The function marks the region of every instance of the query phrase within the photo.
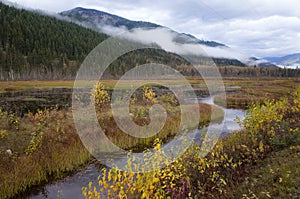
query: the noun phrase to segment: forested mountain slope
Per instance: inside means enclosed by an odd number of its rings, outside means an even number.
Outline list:
[[[56,19],[57,18],[36,13],[7,6],[0,2],[0,76],[0,80],[13,79],[51,79],[72,78],[76,73],[78,66],[89,52],[108,36],[85,28],[72,23]]]

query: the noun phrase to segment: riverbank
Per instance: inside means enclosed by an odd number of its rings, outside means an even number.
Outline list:
[[[89,163],[92,158],[89,153],[82,144],[77,134],[73,123],[72,112],[69,110],[60,110],[55,109],[51,110],[38,111],[36,114],[28,114],[21,118],[13,114],[8,114],[1,111],[0,118],[1,127],[0,132],[0,198],[5,198],[18,197],[18,195],[28,191],[33,186],[38,186],[62,178],[75,171],[79,168]],[[121,139],[120,135],[111,133],[107,135],[119,145],[126,149],[130,149],[139,151],[149,146],[152,146],[155,138],[146,139],[142,142],[131,138]],[[170,124],[157,136],[166,142],[174,136],[174,128],[172,125],[179,119],[176,107],[169,119]],[[201,126],[207,125],[211,120],[210,116],[212,107],[208,105],[200,104],[201,118],[198,125]],[[108,112],[104,117],[99,119],[108,126],[111,126],[112,116],[107,117]],[[224,113],[220,110],[217,118],[213,118],[213,122],[221,121]],[[138,106],[135,110],[144,109],[144,107]],[[6,150],[11,150],[12,154],[8,154]]]
[[[69,174],[79,168],[87,164],[92,159],[87,150],[83,147],[72,122],[70,113],[67,111],[47,110],[45,111],[39,111],[36,115],[30,114],[25,117],[21,118],[1,112],[0,117],[1,128],[0,133],[0,192],[0,198],[6,198],[17,197],[18,193],[26,192],[30,187],[44,184],[63,177]],[[10,150],[11,154],[6,152]]]

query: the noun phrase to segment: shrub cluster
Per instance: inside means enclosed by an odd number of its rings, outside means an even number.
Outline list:
[[[201,146],[194,144],[189,148],[183,156],[173,162],[165,162],[169,165],[160,170],[151,171],[146,173],[122,172],[116,168],[109,169],[107,168],[103,169],[103,174],[99,177],[99,181],[97,185],[90,183],[87,187],[83,187],[82,192],[85,199],[100,198],[225,198],[230,198],[234,197],[234,188],[238,183],[242,181],[245,175],[245,168],[255,164],[272,151],[277,150],[283,147],[300,144],[299,134],[300,104],[300,88],[289,96],[276,101],[272,100],[268,100],[260,104],[258,103],[252,105],[248,111],[245,120],[240,122],[243,128],[243,132],[235,132],[228,136],[218,141],[213,150],[206,157],[200,157],[199,152]],[[162,159],[164,152],[160,147],[160,142],[157,140],[154,146],[155,154],[152,158],[156,159],[153,164],[160,164],[168,159]],[[128,162],[129,165],[137,167],[144,166],[138,164],[134,165],[134,160]]]

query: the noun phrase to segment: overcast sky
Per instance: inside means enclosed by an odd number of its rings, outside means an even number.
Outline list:
[[[267,56],[279,56],[293,53],[300,52],[300,4],[299,0],[213,0],[206,1],[202,0],[135,0],[62,0],[57,1],[49,0],[12,0],[16,3],[30,8],[54,12],[58,12],[71,9],[78,6],[96,9],[114,14],[133,20],[150,21],[170,28],[180,32],[190,33],[201,39],[218,41],[250,56],[264,57]]]

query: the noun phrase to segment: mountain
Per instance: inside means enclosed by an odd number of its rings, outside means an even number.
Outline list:
[[[27,80],[40,79],[44,80],[49,79],[74,79],[78,69],[84,59],[94,47],[103,41],[109,37],[99,32],[81,26],[71,22],[58,19],[54,16],[50,16],[44,13],[30,11],[23,9],[18,9],[12,6],[0,3],[0,80]],[[146,49],[138,53],[132,52],[116,60],[110,67],[107,72],[109,77],[119,77],[134,66],[153,62],[168,65],[172,65],[185,75],[191,75],[195,73],[190,70],[187,61],[177,55],[162,50],[156,51],[150,49]]]
[[[267,60],[268,60],[268,61],[276,64],[279,65],[286,67],[292,67],[297,68],[295,67],[300,66],[300,53],[294,53],[296,54],[292,54],[281,57],[267,57],[263,59]]]
[[[126,19],[122,17],[101,11],[93,9],[89,9],[78,7],[73,9],[59,13],[64,16],[70,17],[72,19],[82,23],[86,23],[89,26],[95,29],[99,29],[99,27],[104,26],[108,26],[120,28],[124,28],[131,30],[139,28],[150,29],[161,28],[165,28],[169,30],[177,35],[174,41],[181,44],[185,43],[188,44],[200,44],[205,45],[211,47],[226,47],[226,45],[213,41],[209,41],[201,40],[192,35],[183,33],[178,33],[166,27],[153,23],[141,21],[134,21]]]
[[[82,62],[89,53],[93,49],[100,43],[109,37],[107,35],[71,22],[59,19],[55,16],[35,11],[30,11],[23,9],[18,9],[11,5],[6,5],[0,1],[0,81],[7,80],[35,80],[58,79],[74,79]],[[119,58],[111,64],[107,71],[107,77],[119,77],[134,66],[153,62],[167,65],[171,65],[186,75],[192,75],[189,65],[182,57],[162,50],[145,49],[139,53],[131,52],[126,55]]]
[[[162,26],[153,23],[140,21],[132,21],[119,16],[104,12],[92,9],[87,9],[79,7],[78,7],[71,10],[62,12],[63,13],[59,13],[64,16],[68,16],[79,21],[84,22],[91,23],[91,25],[106,25],[116,27],[125,27],[129,30],[131,30],[135,28],[155,28],[160,27]]]
[[[0,2],[0,80],[36,80],[59,79],[74,79],[82,62],[92,49],[109,37],[108,36],[95,30],[78,25],[78,21],[73,23],[64,18],[55,16],[35,11],[30,11],[9,6]],[[188,62],[179,55],[164,50],[150,49],[141,49],[139,50],[130,52],[120,57],[111,64],[105,73],[107,78],[111,77],[116,78],[120,77],[126,72],[138,65],[149,63],[157,63],[171,66],[184,75],[189,76],[199,76],[196,70],[192,68]],[[246,67],[244,68],[238,67],[234,71],[229,65],[242,66],[246,65],[236,59],[224,58],[213,58],[217,65],[224,69],[223,72],[227,75],[252,76],[256,70],[252,67]],[[295,75],[294,71],[287,72],[283,69],[277,69],[262,68],[260,74],[275,76],[290,74]],[[177,33],[173,31],[173,36],[177,34],[176,41],[189,44],[199,42],[198,39],[190,35]],[[209,49],[230,49],[225,46],[209,47],[216,44],[208,42]],[[152,27],[151,23],[146,22],[148,28]],[[202,61],[204,65],[207,60],[205,57]],[[177,45],[181,48],[186,45]]]

